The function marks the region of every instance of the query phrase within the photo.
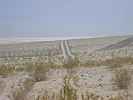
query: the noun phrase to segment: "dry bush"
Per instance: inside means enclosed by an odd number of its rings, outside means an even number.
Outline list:
[[[50,67],[50,65],[48,64],[38,63],[40,64],[35,64],[34,76],[36,80],[37,81],[41,81],[46,79],[45,75],[48,70]]]
[[[77,96],[76,93],[77,91],[71,87],[70,83],[68,82],[70,81],[69,78],[65,77],[64,80],[64,85],[63,90],[61,90],[60,94],[59,98],[60,96],[60,100],[77,100]]]
[[[93,67],[101,65],[100,64],[100,62],[93,60],[89,60],[83,64],[83,66],[88,67]]]
[[[75,67],[78,67],[80,62],[78,58],[79,57],[75,57],[74,59],[71,58],[68,63],[65,63],[64,61],[63,66],[64,68],[71,69]]]
[[[2,64],[1,66],[0,64],[0,75],[7,75],[11,74],[15,72],[15,67],[14,66]]]
[[[116,61],[118,60],[114,59],[109,59],[107,60],[106,60],[102,62],[101,61],[101,65],[109,66],[111,68],[118,68],[122,67],[122,63]]]
[[[50,68],[54,68],[55,66],[55,69],[57,65],[54,65],[56,64],[52,62],[50,56],[49,59],[46,63],[46,61],[41,61],[43,60],[39,59],[33,62],[33,61],[28,62],[23,65],[23,70],[21,67],[21,71],[25,71],[31,73],[34,77],[36,81],[41,81],[46,79],[46,73]]]
[[[49,69],[55,67],[53,66],[57,66],[53,64],[55,63],[50,62],[46,62],[48,63],[44,62],[46,63],[40,62],[39,61],[37,62],[32,63],[32,62],[25,64],[25,69],[23,69],[27,72],[33,73],[34,76],[37,82],[38,81],[45,80],[46,79],[45,75],[46,73]]]
[[[115,71],[113,80],[118,89],[128,89],[129,86],[131,81],[131,76],[128,70],[129,69],[120,68],[122,69],[116,69]]]

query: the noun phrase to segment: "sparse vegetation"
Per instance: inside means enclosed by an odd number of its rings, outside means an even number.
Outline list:
[[[11,74],[15,72],[15,66],[7,65],[4,64],[0,65],[0,75],[7,75]]]
[[[93,94],[93,93],[87,94],[87,95],[81,95],[81,99],[79,99],[79,100],[126,100],[122,96],[116,96],[114,97],[114,96],[106,97],[105,99],[104,97],[101,96],[98,96],[99,95]],[[59,99],[55,99],[55,95],[53,94],[53,96],[52,96],[54,98],[50,99],[51,97],[47,95],[47,96],[38,96],[38,98],[34,100],[78,100],[78,99],[75,99],[75,98],[77,98],[77,97],[74,97],[74,99],[67,99],[68,98],[64,99],[64,97],[61,96],[61,95],[56,96],[56,98],[59,98]],[[73,94],[72,95],[73,95]]]
[[[103,61],[101,60],[102,61],[98,60],[100,61],[94,60],[89,60],[87,61],[83,64],[82,65],[86,67],[90,67],[101,66],[108,66],[112,68],[119,68],[123,66],[124,65],[133,64],[133,57],[115,57],[111,59],[107,59]]]
[[[130,85],[131,80],[131,76],[128,69],[122,68],[118,69],[115,70],[115,71],[113,80],[115,84],[118,88],[119,89],[128,89]]]
[[[63,63],[63,67],[69,69],[71,69],[75,67],[78,67],[80,62],[78,58],[78,57],[73,58],[75,59],[68,60],[70,61],[66,64],[67,63]]]
[[[68,76],[67,75],[64,79],[64,85],[62,89],[61,89],[59,94],[56,94],[54,93],[50,96],[46,94],[45,96],[38,96],[37,99],[34,100],[52,100],[50,99],[54,100],[124,100],[124,98],[123,97],[119,95],[117,96],[113,96],[103,97],[90,92],[87,92],[83,94],[80,94],[80,96],[77,94],[78,90],[75,89],[71,86],[70,81],[70,77]],[[80,97],[80,99],[78,98]]]
[[[133,64],[133,58],[131,57],[113,57],[115,58],[104,60],[106,61],[101,62],[102,65],[106,65],[111,67],[114,68],[118,68],[125,64]]]
[[[52,100],[50,99],[55,100],[125,100],[125,97],[119,94],[115,96],[108,96],[106,97],[100,96],[94,93],[88,92],[87,91],[84,93],[78,94],[78,91],[80,91],[75,89],[71,86],[70,82],[71,78],[70,76],[66,76],[64,79],[64,85],[62,89],[60,90],[59,94],[54,93],[50,96],[46,94],[45,96],[38,96],[37,99],[34,100]]]
[[[71,40],[71,44],[72,46],[72,50],[69,50],[71,47],[67,46],[67,42],[64,42],[64,48],[60,47],[60,41],[56,42],[38,43],[29,43],[22,46],[22,47],[17,44],[19,46],[13,46],[6,48],[6,46],[1,46],[5,48],[0,51],[1,52],[0,56],[2,57],[0,60],[1,61],[0,70],[0,77],[2,84],[0,84],[0,89],[1,89],[0,93],[3,97],[3,90],[7,89],[7,92],[10,87],[10,92],[12,92],[12,88],[14,93],[7,93],[7,96],[17,97],[17,100],[24,97],[25,100],[29,100],[31,96],[31,100],[128,100],[123,98],[126,94],[122,95],[123,92],[128,90],[131,82],[131,76],[127,68],[133,65],[133,60],[132,47],[129,51],[129,46],[133,46],[131,44],[124,48],[120,48],[116,46],[118,49],[115,48],[111,49],[98,50],[97,46],[101,48],[105,45],[110,44],[115,44],[114,41],[103,38],[99,40],[93,39],[90,41],[86,40],[82,40],[83,43],[81,43],[81,40]],[[28,82],[22,83],[27,79],[32,83],[27,86]],[[111,84],[111,79],[114,74],[113,83],[115,84]],[[111,85],[115,85],[116,88],[113,90],[109,88],[114,86]],[[4,81],[8,83],[9,79],[9,84],[5,85]],[[105,91],[108,94],[103,95]],[[102,66],[99,69],[98,66]],[[126,68],[123,66],[129,66]],[[80,66],[82,68],[76,68]],[[93,66],[95,68],[89,68]],[[17,88],[20,91],[16,91]],[[64,78],[65,74],[67,77]],[[75,57],[73,60],[73,55]],[[5,75],[6,77],[2,77]],[[117,42],[119,41],[115,40]],[[69,58],[71,59],[66,59]]]
[[[100,65],[100,62],[93,60],[88,60],[87,62],[83,64],[83,66],[88,67],[94,67]]]
[[[33,73],[34,76],[37,82],[38,81],[45,80],[45,75],[47,71],[51,68],[54,68],[54,65],[56,68],[56,66],[53,62],[49,61],[51,62],[43,62],[45,63],[39,61],[32,63],[33,62],[28,63],[25,65],[25,69],[24,70],[28,72]]]
[[[76,90],[72,88],[69,82],[70,81],[69,78],[65,77],[64,80],[64,85],[63,90],[61,90],[60,96],[60,100],[77,100],[77,97]]]

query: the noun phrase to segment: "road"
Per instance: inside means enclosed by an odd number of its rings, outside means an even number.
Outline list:
[[[70,61],[68,60],[74,59],[74,55],[72,53],[70,49],[70,47],[68,43],[68,40],[62,40],[61,43],[61,47],[64,58],[64,62],[67,63]]]

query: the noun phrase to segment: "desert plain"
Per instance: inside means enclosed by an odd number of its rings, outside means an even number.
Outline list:
[[[133,100],[133,39],[133,35],[128,36],[115,36],[94,38],[78,39],[73,39],[50,41],[34,41],[9,43],[0,43],[0,100]]]

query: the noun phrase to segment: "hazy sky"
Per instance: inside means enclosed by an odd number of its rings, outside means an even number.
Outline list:
[[[133,31],[133,0],[0,0],[0,37],[18,37],[25,36],[23,37],[30,36],[46,37],[49,36],[87,36],[96,34],[101,35],[105,35],[103,34],[109,35],[113,33],[114,35],[132,33]]]

